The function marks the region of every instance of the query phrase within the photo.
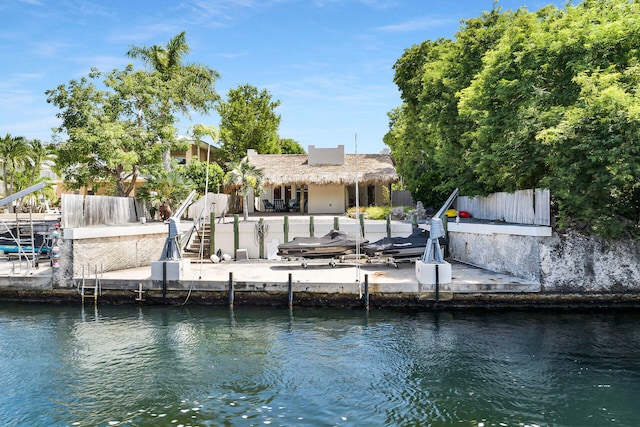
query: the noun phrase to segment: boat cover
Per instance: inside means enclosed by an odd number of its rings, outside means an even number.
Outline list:
[[[321,237],[296,237],[290,242],[278,245],[278,255],[285,257],[318,258],[331,258],[343,255],[355,253],[358,244],[363,245],[368,243],[368,240],[361,239],[357,242],[355,238],[340,230],[333,230]]]

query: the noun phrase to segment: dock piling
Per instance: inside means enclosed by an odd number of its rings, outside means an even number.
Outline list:
[[[293,305],[293,296],[292,277],[292,273],[289,273],[288,276],[288,305],[289,309],[292,309]]]
[[[228,291],[229,289],[229,307],[233,309],[234,303],[234,292],[233,273],[229,271]]]
[[[369,308],[369,289],[368,274],[365,274],[364,279],[364,299],[365,309],[368,310]]]

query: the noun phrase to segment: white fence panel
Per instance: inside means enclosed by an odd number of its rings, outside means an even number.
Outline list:
[[[230,197],[228,194],[214,193],[208,193],[206,198],[203,196],[190,206],[187,211],[187,217],[193,219],[202,219],[206,220],[209,219],[211,212],[215,212],[215,216],[219,216],[224,212],[229,212],[229,201]]]
[[[502,220],[508,222],[521,224],[550,225],[550,194],[548,189],[537,189],[535,190],[520,190],[513,193],[508,193],[504,192],[494,193],[486,197],[478,197],[464,196],[458,197],[456,206],[458,210],[469,211],[474,218],[492,220]]]

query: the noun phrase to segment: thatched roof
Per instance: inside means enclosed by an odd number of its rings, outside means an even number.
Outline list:
[[[264,174],[263,185],[301,185],[305,184],[326,185],[335,184],[352,185],[356,184],[356,154],[346,154],[344,165],[308,165],[308,154],[263,154],[261,155],[250,155],[249,163],[263,170]],[[358,168],[358,182],[365,185],[372,184],[387,184],[399,181],[392,159],[389,154],[357,154]]]

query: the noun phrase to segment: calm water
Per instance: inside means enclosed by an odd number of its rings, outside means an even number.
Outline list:
[[[7,426],[282,426],[572,426],[640,426],[640,314],[578,314],[514,312],[412,312],[345,310],[237,308],[233,311],[219,308],[115,307],[93,306],[0,305],[0,425]]]

